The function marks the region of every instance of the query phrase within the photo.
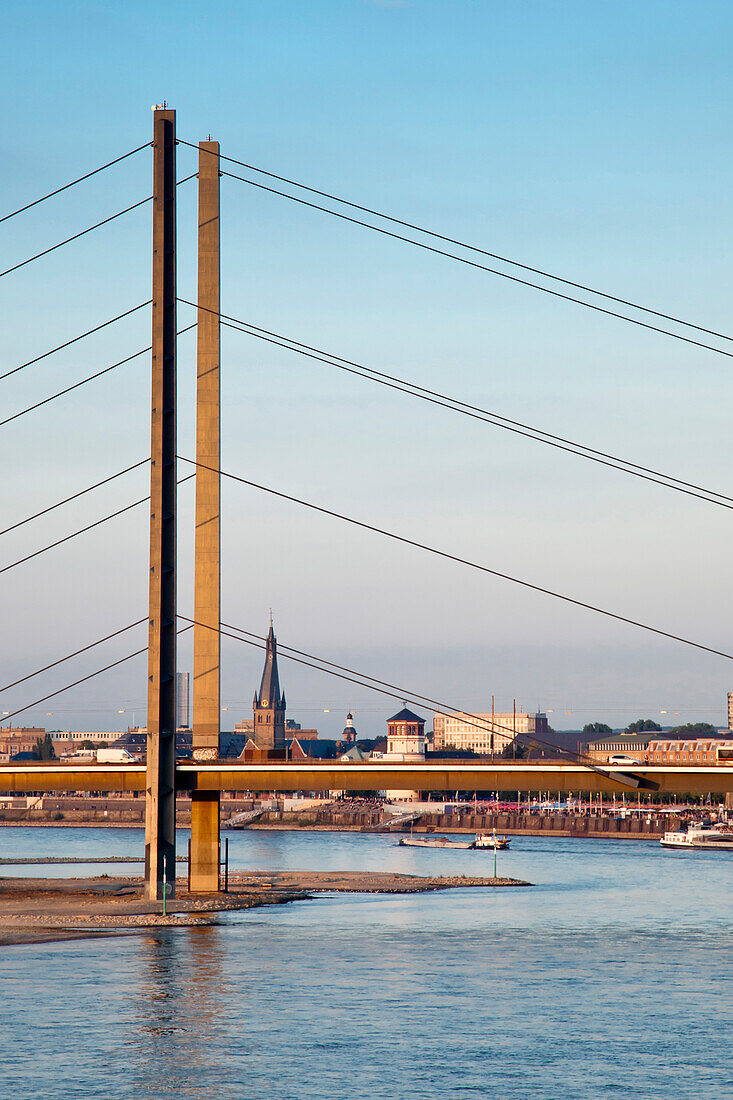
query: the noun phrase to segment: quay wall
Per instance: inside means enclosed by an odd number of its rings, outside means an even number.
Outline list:
[[[665,831],[678,828],[681,820],[675,815],[650,812],[623,817],[610,811],[585,813],[483,813],[461,812],[425,814],[411,826],[414,832],[446,831],[470,833],[492,831],[512,835],[520,835],[601,838],[659,839]],[[129,797],[44,797],[28,808],[25,799],[15,799],[0,808],[0,825],[38,825],[138,827],[144,824],[145,799]],[[293,811],[270,810],[248,828],[255,829],[294,829],[371,831],[388,825],[389,817],[376,809],[339,809],[330,808]],[[231,814],[253,807],[251,800],[222,800],[221,816],[223,827]],[[178,827],[185,828],[190,825],[190,799],[179,799],[176,818]],[[405,832],[411,830],[409,825],[400,828],[382,830]]]
[[[679,828],[680,820],[676,815],[650,813],[623,817],[606,814],[521,813],[457,813],[424,815],[412,825],[413,832],[447,831],[470,833],[495,831],[510,835],[524,835],[603,838],[608,837],[657,840],[668,830]],[[372,831],[389,820],[376,811],[366,812],[353,811],[339,812],[325,811],[295,814],[272,811],[258,820],[251,828],[270,828],[274,827],[352,829]],[[384,831],[410,832],[410,825]]]

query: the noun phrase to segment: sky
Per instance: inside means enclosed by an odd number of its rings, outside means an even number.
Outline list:
[[[5,5],[0,81],[4,104],[1,215],[151,139],[151,105],[166,100],[177,112],[178,137],[193,143],[212,135],[225,154],[509,257],[726,333],[729,328],[731,209],[731,5],[711,2],[590,4],[548,0],[517,5],[457,0],[294,2],[107,4],[43,1]],[[732,651],[728,510],[654,486],[225,330],[222,343],[223,469],[722,651]],[[222,311],[497,412],[726,493],[731,465],[728,359],[372,233],[226,177],[222,179]],[[619,727],[643,715],[663,722],[724,721],[731,660],[671,642],[229,482],[222,490],[222,619],[264,635],[271,607],[279,640],[461,709],[546,709],[556,729],[597,720]],[[144,505],[2,574],[1,686],[146,615],[148,519]],[[150,360],[144,356],[0,428],[4,528],[149,454]],[[0,374],[149,298],[151,271],[150,207],[145,206],[1,278]],[[1,225],[3,270],[150,194],[151,155],[147,150]],[[148,344],[150,311],[143,310],[0,382],[0,420]],[[13,723],[94,730],[145,723],[146,668],[143,656],[15,717]],[[333,737],[350,708],[364,736],[380,734],[397,701],[281,661],[290,717]],[[145,467],[1,538],[7,564],[146,494]],[[0,695],[0,711],[9,713],[145,644],[143,626]],[[225,639],[222,654],[222,729],[249,715],[262,661],[258,650]],[[196,300],[196,182],[179,188],[178,294]],[[194,455],[195,332],[179,338],[179,451]],[[179,611],[190,614],[193,594],[193,487],[179,494]],[[178,177],[196,172],[196,153],[178,146]],[[190,635],[182,636],[178,667],[192,668]],[[193,311],[180,306],[179,325],[191,323]]]

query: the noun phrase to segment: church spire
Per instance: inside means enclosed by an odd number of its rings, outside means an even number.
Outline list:
[[[277,644],[271,615],[269,630],[266,641],[266,656],[259,691],[255,693],[253,704],[254,718],[254,741],[258,748],[269,749],[283,749],[285,744],[285,711],[286,705],[285,694],[280,689],[277,659]]]
[[[279,708],[284,705],[284,698],[280,689],[277,659],[277,643],[271,618],[269,630],[266,642],[266,657],[259,692],[255,697],[256,705],[263,707],[272,707]]]

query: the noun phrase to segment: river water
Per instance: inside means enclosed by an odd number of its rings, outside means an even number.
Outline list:
[[[499,853],[499,872],[534,882],[532,890],[470,889],[419,895],[341,895],[227,915],[220,926],[3,949],[0,967],[0,1094],[5,1097],[104,1098],[164,1097],[410,1100],[461,1097],[500,1097],[504,1100],[585,1100],[616,1096],[662,1100],[719,1100],[733,1095],[731,935],[733,928],[733,855],[665,852],[654,842],[515,837],[509,852]],[[395,837],[350,833],[259,831],[229,834],[232,869],[370,869],[452,874],[491,873],[493,853],[398,848]],[[140,854],[143,839],[139,829],[0,828],[1,856]],[[116,867],[50,867],[48,874],[118,873]]]

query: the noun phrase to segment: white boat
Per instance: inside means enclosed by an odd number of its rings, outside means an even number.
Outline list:
[[[665,848],[683,849],[733,851],[733,832],[725,832],[719,829],[709,828],[693,825],[685,831],[673,831],[665,833],[659,842]]]
[[[444,849],[470,849],[474,846],[473,842],[452,840],[444,836],[428,836],[418,837],[410,835],[411,836],[401,838],[399,844],[405,846],[422,847]]]
[[[500,836],[495,833],[485,833],[481,834],[476,834],[475,840],[472,847],[476,849],[502,850],[508,848],[510,844],[509,839],[505,836]]]

